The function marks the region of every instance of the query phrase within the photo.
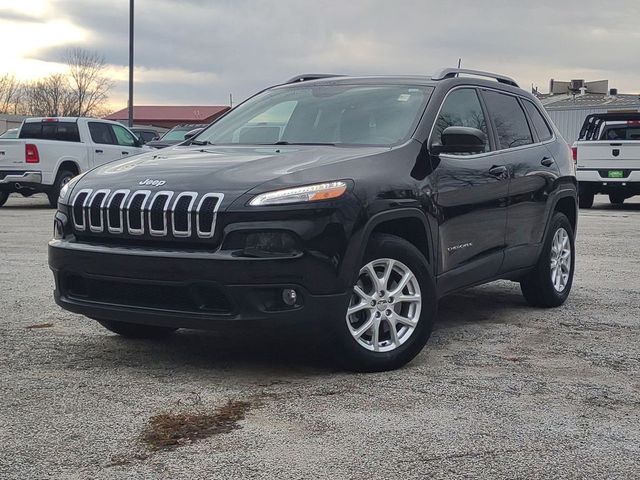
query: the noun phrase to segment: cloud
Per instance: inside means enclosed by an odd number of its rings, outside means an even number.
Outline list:
[[[264,87],[303,72],[430,74],[440,67],[455,65],[459,57],[468,68],[494,70],[514,77],[526,88],[533,83],[545,88],[549,78],[607,78],[623,92],[640,91],[637,79],[640,62],[636,49],[640,34],[636,24],[640,14],[640,3],[633,0],[611,0],[604,9],[601,2],[566,0],[562,2],[542,0],[527,3],[501,0],[443,2],[428,0],[354,0],[350,1],[238,0],[215,1],[197,0],[136,0],[136,65],[138,69],[136,88],[137,103],[227,103],[230,91],[239,100]],[[81,28],[87,34],[80,46],[100,51],[113,67],[116,88],[113,93],[114,100],[124,104],[127,80],[121,76],[128,61],[128,1],[74,0],[52,0],[48,14]],[[48,48],[44,46],[30,54],[34,59],[58,62],[69,45]]]

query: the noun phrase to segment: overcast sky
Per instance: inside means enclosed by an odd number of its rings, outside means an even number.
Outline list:
[[[623,93],[640,93],[640,0],[599,1],[443,0],[136,0],[136,104],[226,104],[230,92],[237,101],[264,87],[305,71],[357,74],[430,74],[441,67],[454,66],[462,56],[463,67],[496,71],[515,77],[525,89],[534,84],[546,93],[549,79],[607,79]],[[68,47],[79,46],[104,54],[116,83],[110,100],[115,109],[126,106],[128,51],[128,0],[0,0],[0,31],[4,42],[0,52],[0,74],[9,72],[28,79],[61,70],[60,61]]]

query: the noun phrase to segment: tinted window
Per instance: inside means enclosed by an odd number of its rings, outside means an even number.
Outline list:
[[[135,137],[127,130],[125,128],[118,125],[111,125],[115,134],[118,144],[122,146],[134,147],[137,143]]]
[[[528,101],[523,101],[524,105],[527,111],[532,122],[534,128],[541,142],[542,141],[546,141],[552,138],[553,134],[550,128],[547,123],[538,109],[533,103]]]
[[[606,126],[601,136],[601,140],[640,140],[640,127],[636,125],[617,125],[615,126]]]
[[[28,122],[24,123],[20,131],[19,137],[25,139],[37,139],[76,142],[80,142],[80,138],[77,123],[73,122],[60,122],[55,121],[51,122]]]
[[[442,107],[436,123],[432,139],[432,143],[440,145],[442,132],[449,126],[460,126],[476,128],[488,135],[487,125],[477,93],[474,89],[458,89],[450,93],[447,97]],[[489,146],[487,142],[484,151],[489,151]]]
[[[151,131],[142,131],[138,133],[138,136],[144,144],[157,138],[157,134],[155,132]]]
[[[484,94],[489,112],[497,133],[500,149],[512,148],[533,143],[533,139],[527,122],[525,114],[516,97],[491,91],[485,91]]]
[[[90,132],[93,142],[97,144],[117,144],[111,130],[110,125],[108,124],[96,122],[89,122],[89,128]]]

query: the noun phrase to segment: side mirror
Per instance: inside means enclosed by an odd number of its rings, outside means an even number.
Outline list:
[[[454,126],[450,126],[445,129],[441,136],[441,145],[432,145],[430,150],[433,155],[437,155],[443,153],[476,153],[483,152],[487,143],[487,137],[485,133],[478,129],[470,127]]]

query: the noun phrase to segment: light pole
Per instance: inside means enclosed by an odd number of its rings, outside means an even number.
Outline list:
[[[134,68],[134,0],[130,0],[129,25],[129,88],[128,111],[128,126],[131,127],[133,126],[134,113],[133,92]]]

